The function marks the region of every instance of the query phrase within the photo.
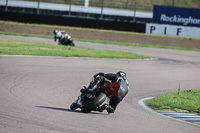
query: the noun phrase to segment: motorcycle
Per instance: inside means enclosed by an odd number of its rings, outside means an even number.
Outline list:
[[[71,46],[75,46],[75,45],[70,35],[64,32],[66,31],[62,30],[64,31],[55,30],[53,31],[54,35],[54,41],[56,42],[58,38],[58,44],[67,45]]]
[[[81,93],[78,97],[78,99],[71,104],[70,108],[71,110],[75,110],[79,108],[80,108],[83,113],[88,113],[92,111],[97,111],[97,108],[101,106],[101,105],[107,101],[105,100],[109,98],[108,97],[114,96],[118,96],[118,91],[120,87],[120,84],[111,82],[109,81],[105,81],[102,86],[96,87],[98,88],[92,91],[93,92]],[[87,85],[86,90],[89,87],[92,82],[94,82],[94,79]]]

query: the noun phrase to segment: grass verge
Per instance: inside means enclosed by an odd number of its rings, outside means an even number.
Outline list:
[[[200,115],[200,90],[186,90],[186,91],[175,93],[168,94],[154,98],[148,101],[147,100],[147,105],[151,107],[152,109],[157,110],[179,112],[194,113]]]
[[[112,58],[135,59],[144,59],[148,58],[148,57],[141,55],[125,52],[114,51],[102,50],[98,50],[90,48],[81,47],[75,46],[77,47],[72,47],[60,45],[47,44],[43,43],[29,42],[24,41],[8,40],[4,39],[0,39],[0,54],[17,55],[28,55],[47,56],[54,56],[73,57],[86,57],[105,58]]]
[[[156,45],[146,44],[133,43],[121,42],[110,41],[98,40],[81,39],[78,38],[73,38],[73,40],[77,41],[88,42],[97,43],[112,44],[121,45],[130,46],[145,47],[154,48],[158,48],[173,49],[178,50],[193,51],[200,52],[200,49],[188,48],[173,47],[167,46]],[[11,32],[6,32],[0,31],[0,34],[9,35],[23,36],[30,37],[35,37],[44,38],[53,39],[53,36],[44,35],[32,34],[19,33]]]
[[[122,34],[137,35],[141,35],[150,36],[148,35],[143,33],[139,33],[133,32],[124,31],[108,30],[101,29],[85,28],[80,27],[66,26],[51,25],[39,24],[35,24],[25,23],[10,21],[6,21],[0,20],[0,23],[13,25],[26,26],[37,27],[48,28],[59,29],[74,30],[88,31],[92,32],[96,32],[111,33]],[[154,35],[149,35],[151,36],[156,36]]]
[[[93,32],[110,33],[121,34],[130,35],[147,36],[157,37],[166,38],[170,38],[183,39],[196,40],[200,40],[199,38],[183,37],[170,36],[158,35],[142,33],[140,33],[129,31],[125,31],[109,30],[100,29],[86,28],[80,27],[66,26],[54,25],[38,24],[24,23],[20,22],[8,21],[0,20],[0,23],[13,25],[26,26],[34,27],[49,28],[58,29],[75,30],[86,31]]]
[[[125,31],[109,30],[100,29],[86,28],[81,27],[65,26],[55,25],[39,24],[24,23],[20,22],[8,21],[0,20],[0,23],[13,25],[26,26],[34,27],[49,28],[58,29],[75,30],[86,31],[93,32],[110,33],[121,34],[130,35],[147,36],[155,37],[168,38],[184,39],[193,40],[200,40],[199,38],[184,37],[170,36],[158,35],[142,33],[135,32],[129,31]]]

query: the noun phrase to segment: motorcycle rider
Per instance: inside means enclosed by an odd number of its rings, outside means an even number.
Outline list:
[[[64,30],[62,31],[58,30],[54,30],[53,32],[54,34],[54,41],[56,42],[58,38],[58,43],[61,44],[68,44],[69,42],[67,41],[69,41],[71,37],[67,32],[66,34]]]
[[[102,112],[103,110],[107,110],[108,113],[114,113],[114,112],[116,109],[117,105],[121,102],[128,92],[129,88],[129,86],[128,82],[126,78],[126,73],[121,71],[120,71],[115,74],[109,73],[108,74],[102,73],[95,74],[93,77],[94,77],[94,82],[91,82],[87,88],[85,86],[84,89],[81,89],[81,92],[84,93],[92,91],[99,87],[101,87],[105,81],[110,80],[112,82],[120,84],[120,87],[118,91],[118,96],[113,96],[109,97],[110,101],[110,103],[109,104],[105,104],[97,108],[96,111]]]

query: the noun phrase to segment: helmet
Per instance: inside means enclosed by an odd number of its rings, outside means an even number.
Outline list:
[[[60,38],[62,35],[60,31],[56,30],[53,31],[54,35],[54,39],[56,42],[57,38]]]
[[[121,71],[117,72],[116,74],[121,77],[125,80],[126,80],[127,76],[126,78],[126,73]]]

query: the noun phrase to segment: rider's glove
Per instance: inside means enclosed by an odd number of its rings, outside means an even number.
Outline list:
[[[85,89],[81,89],[80,92],[83,93],[87,93],[87,90]]]
[[[79,91],[82,93],[87,93],[88,91],[88,90],[85,86]]]

